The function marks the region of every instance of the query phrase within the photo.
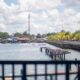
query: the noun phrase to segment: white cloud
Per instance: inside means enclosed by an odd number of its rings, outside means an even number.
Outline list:
[[[80,5],[80,0],[62,0],[62,3],[63,1],[66,5],[67,6],[72,7]]]
[[[79,7],[80,1],[78,0],[66,0],[68,1],[64,0],[23,0],[25,1],[21,0],[18,0],[18,4],[11,4],[11,6],[7,5],[4,1],[5,0],[0,0],[0,31],[7,31],[11,33],[12,31],[12,33],[18,31],[18,32],[20,31],[21,32],[27,30],[28,26],[28,10],[32,11],[30,12],[31,16],[31,32],[36,34],[37,33],[46,33],[52,31],[50,32],[56,31],[60,31],[62,28],[66,30],[73,31],[80,29],[80,12],[75,10],[74,7],[78,5],[78,9],[80,7],[80,5]],[[62,9],[64,10],[60,11],[62,8],[63,7],[65,7]],[[63,6],[62,7],[61,7],[59,6]],[[78,27],[75,27],[76,26]]]
[[[0,23],[0,31],[5,31],[6,29],[6,25],[2,23]]]

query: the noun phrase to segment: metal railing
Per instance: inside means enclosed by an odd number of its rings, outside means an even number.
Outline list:
[[[16,78],[21,78],[18,80],[61,80],[63,79],[59,79],[58,76],[62,75],[60,76],[64,75],[64,80],[71,80],[70,77],[71,75],[75,75],[76,77],[72,80],[80,80],[80,61],[0,61],[0,69],[1,67],[0,72],[1,73],[3,74],[0,74],[0,80],[16,80]],[[11,65],[11,75],[7,75],[6,77],[5,73],[6,71],[5,66],[8,65],[6,66]],[[28,66],[33,65],[34,67],[34,74],[28,74],[28,71],[30,71],[27,66],[30,65]],[[15,66],[17,66],[20,65],[23,67],[20,69],[21,74],[17,75],[16,74],[16,70]],[[38,73],[38,67],[39,65],[43,65],[44,67],[44,73]],[[61,71],[57,68],[60,66],[64,66],[65,68],[63,72],[58,72]],[[50,72],[47,70],[51,68],[47,66],[52,65],[54,66],[54,69]],[[75,66],[76,66],[76,73],[73,68],[72,69],[72,65]],[[38,77],[45,77],[42,79],[38,79]],[[33,77],[33,79],[29,79],[29,77]],[[73,69],[72,71],[69,70]],[[10,70],[9,68],[8,70]]]

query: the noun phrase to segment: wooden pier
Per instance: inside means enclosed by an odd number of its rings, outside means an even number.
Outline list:
[[[45,54],[49,56],[51,59],[58,60],[65,60],[66,58],[66,54],[70,54],[71,53],[66,50],[62,49],[54,49],[47,47],[41,47],[40,50],[42,53],[44,48],[45,52]]]

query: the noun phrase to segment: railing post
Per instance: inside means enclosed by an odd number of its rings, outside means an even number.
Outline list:
[[[22,74],[22,80],[27,80],[27,79],[26,76],[27,78],[26,73],[26,64],[21,64],[23,65]]]
[[[42,46],[40,49],[41,53],[42,51]]]
[[[80,65],[78,63],[78,80],[80,80]]]
[[[66,80],[69,80],[69,65],[71,64],[66,63]]]
[[[57,71],[57,64],[55,64],[55,80],[58,80]]]
[[[4,64],[2,64],[2,80],[5,80],[4,77],[5,79],[4,74]]]
[[[14,72],[15,68],[14,70],[14,64],[12,64],[12,80],[14,80]]]
[[[53,75],[50,75],[50,80],[53,80]]]
[[[54,59],[56,62],[56,55],[54,55]]]
[[[37,80],[37,64],[35,64],[35,80]]]
[[[63,54],[64,58],[63,60],[65,60],[65,56],[66,58],[65,54]]]
[[[49,80],[47,78],[47,64],[45,64],[45,80]]]

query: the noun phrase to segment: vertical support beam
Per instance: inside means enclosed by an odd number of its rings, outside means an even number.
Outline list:
[[[65,60],[65,54],[63,55],[64,59],[62,60]]]
[[[59,59],[59,54],[57,56]]]
[[[62,54],[62,60],[64,60],[64,54]]]
[[[47,64],[45,64],[45,80],[49,80],[47,78]]]
[[[27,70],[27,64],[26,66],[26,71],[25,69],[26,73],[26,80],[28,80],[27,72],[28,68]]]
[[[37,80],[37,64],[35,64],[35,80]]]
[[[49,49],[46,49],[46,54],[49,55]]]
[[[70,64],[66,64],[66,80],[69,80],[69,65],[72,65]]]
[[[12,80],[14,80],[14,72],[15,68],[14,70],[14,64],[12,64]]]
[[[5,80],[4,73],[4,64],[2,64],[2,80]]]
[[[60,61],[60,54],[58,54],[58,58]]]
[[[42,51],[42,46],[40,49],[41,53]]]
[[[54,56],[54,60],[56,61],[56,53]]]
[[[50,75],[50,80],[53,80],[53,75]]]
[[[59,54],[59,60],[61,60],[61,54]]]
[[[47,48],[45,48],[45,54],[48,55],[47,52]]]
[[[22,80],[27,80],[26,77],[26,64],[21,64],[23,65],[22,74]]]
[[[63,56],[64,58],[63,54],[60,54],[60,59],[63,60],[64,59]]]
[[[52,50],[49,54],[50,58],[53,59],[53,55]]]
[[[58,80],[57,71],[57,64],[55,64],[55,80]]]
[[[78,80],[80,80],[80,64],[78,64]]]

